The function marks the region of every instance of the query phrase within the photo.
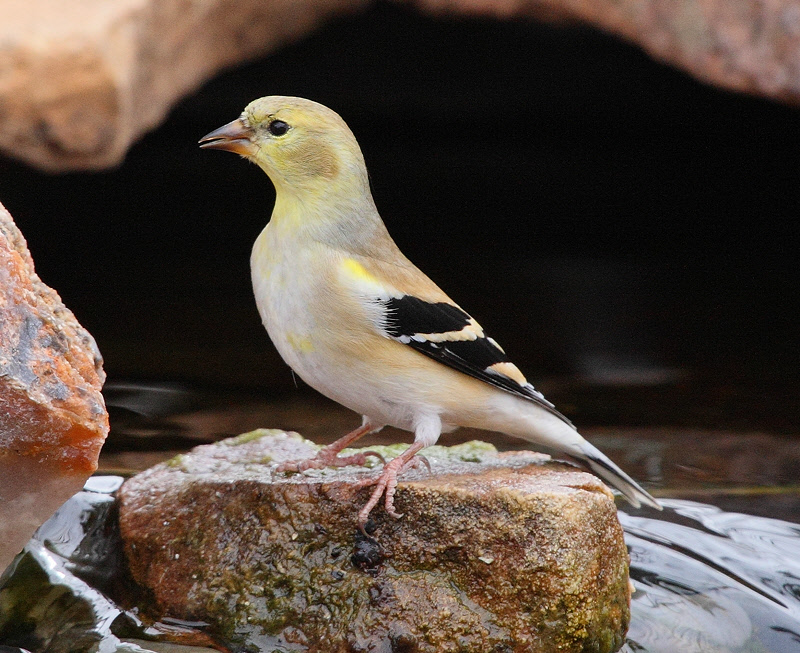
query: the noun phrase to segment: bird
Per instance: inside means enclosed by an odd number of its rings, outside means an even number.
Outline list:
[[[591,443],[528,380],[478,322],[405,257],[391,237],[374,203],[364,157],[354,134],[336,112],[319,103],[299,97],[266,96],[249,103],[239,117],[201,138],[199,147],[233,152],[258,165],[269,177],[276,191],[272,216],[254,243],[250,260],[253,291],[264,327],[282,358],[299,377],[322,394],[363,416],[361,426],[321,449],[313,458],[282,463],[277,472],[300,472],[310,469],[365,463],[375,452],[338,455],[362,436],[390,426],[414,433],[413,444],[384,465],[369,499],[356,517],[363,532],[371,511],[383,498],[386,514],[400,518],[393,503],[399,475],[421,463],[420,451],[436,443],[441,433],[460,427],[472,427],[509,435],[546,447],[578,461],[620,491],[632,505],[662,509],[654,498]]]

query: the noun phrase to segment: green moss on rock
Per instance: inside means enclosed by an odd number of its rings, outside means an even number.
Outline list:
[[[278,429],[267,429],[262,428],[241,434],[237,436],[220,441],[218,444],[225,446],[238,446],[256,441],[264,437],[274,436],[280,434],[285,434],[285,432]],[[303,438],[297,434],[295,434],[298,438]]]

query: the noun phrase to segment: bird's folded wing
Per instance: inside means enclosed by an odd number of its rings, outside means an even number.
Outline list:
[[[400,342],[435,360],[461,372],[506,391],[534,402],[572,426],[571,422],[565,417],[530,384],[497,343],[486,335],[477,321],[455,304],[423,274],[414,268],[411,274],[391,274],[391,281],[374,268],[368,270],[359,263],[357,279],[349,275],[354,283],[352,289],[377,312],[374,324],[380,335]],[[405,292],[401,288],[407,286],[419,286],[419,292]]]

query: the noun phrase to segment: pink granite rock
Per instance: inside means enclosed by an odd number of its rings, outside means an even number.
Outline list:
[[[99,452],[108,431],[108,417],[101,391],[104,378],[102,360],[94,340],[62,303],[57,293],[42,282],[37,275],[24,239],[8,212],[0,204],[0,571],[5,567],[43,521],[64,501],[81,488],[86,479],[96,469]]]
[[[800,104],[800,6],[793,0],[774,0],[767,3],[749,0],[412,0],[420,9],[437,14],[471,14],[508,18],[526,16],[550,21],[587,23],[639,45],[656,59],[684,70],[700,80],[726,88]]]
[[[158,0],[84,0],[68,3],[57,0],[4,0],[0,14],[0,148],[11,155],[47,170],[103,169],[120,163],[130,145],[143,133],[161,123],[172,105],[222,68],[254,58],[304,34],[330,15],[364,7],[367,0]]]

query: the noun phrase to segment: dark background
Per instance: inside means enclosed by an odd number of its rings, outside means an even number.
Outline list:
[[[220,75],[174,109],[165,124],[135,145],[120,168],[102,173],[48,175],[0,158],[0,197],[26,235],[41,278],[55,289],[99,342],[110,380],[172,381],[273,392],[292,389],[292,380],[261,328],[249,285],[249,247],[270,216],[274,192],[261,170],[229,154],[198,150],[197,138],[236,117],[250,100],[268,94],[302,95],[331,106],[347,120],[364,149],[378,206],[400,248],[481,322],[538,385],[576,378],[589,385],[680,390],[685,401],[702,403],[707,392],[747,396],[764,411],[796,404],[798,348],[798,232],[800,140],[797,109],[711,88],[654,61],[635,48],[586,28],[558,28],[531,22],[430,19],[398,7],[380,5],[365,14],[333,22],[319,32],[260,61]]]

